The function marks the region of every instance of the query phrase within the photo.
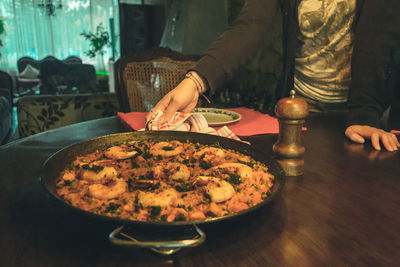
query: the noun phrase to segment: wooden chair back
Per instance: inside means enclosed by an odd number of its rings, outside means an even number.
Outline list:
[[[143,53],[133,56],[129,56],[121,58],[115,63],[115,78],[116,92],[123,112],[132,112],[130,111],[145,112],[150,111],[161,98],[171,90],[176,87],[183,78],[188,70],[195,64],[199,57],[196,55],[185,55],[167,48],[160,47],[144,51]]]

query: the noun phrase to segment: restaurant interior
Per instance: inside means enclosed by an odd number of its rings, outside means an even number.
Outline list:
[[[345,134],[347,111],[309,112],[308,104],[293,91],[277,102],[274,95],[284,75],[283,14],[276,15],[262,47],[251,60],[234,71],[231,81],[215,92],[194,91],[199,97],[197,111],[190,114],[189,123],[172,122],[166,126],[146,123],[145,119],[160,99],[184,79],[189,69],[237,17],[246,0],[0,0],[0,206],[1,214],[0,266],[304,266],[400,266],[400,229],[400,155],[398,150],[375,150],[368,139],[363,143],[352,142]],[[211,189],[229,197],[217,201]],[[117,196],[104,197],[114,192],[118,183],[123,185]],[[161,143],[162,154],[156,154],[153,148]],[[204,114],[206,122],[197,120],[196,113]],[[179,198],[161,195],[172,190]],[[93,188],[108,189],[94,196]],[[195,188],[200,197],[189,199]],[[204,208],[197,215],[192,207]],[[107,153],[115,148],[117,156]],[[147,197],[150,205],[140,202]],[[85,189],[77,194],[78,185]],[[171,214],[160,214],[171,208]],[[313,3],[330,2],[309,0]],[[163,192],[165,183],[170,187]]]
[[[120,94],[116,62],[131,57],[128,61],[138,61],[145,54],[150,62],[157,54],[164,53],[190,57],[178,59],[194,62],[225,29],[238,14],[244,1],[240,0],[221,1],[127,0],[90,0],[84,1],[60,0],[27,1],[7,0],[1,2],[0,61],[2,95],[1,128],[1,144],[48,130],[83,121],[116,115],[117,111],[149,111],[161,96],[152,96],[152,100],[145,100],[145,106],[124,107],[124,93]],[[265,48],[247,65],[238,70],[233,81],[217,95],[209,96],[211,103],[200,103],[201,106],[217,107],[221,106],[238,107],[242,106],[265,112],[271,111],[272,95],[277,85],[280,73],[281,44],[279,43],[280,25],[276,22],[273,33],[266,41]],[[175,84],[183,77],[176,77]],[[74,102],[74,106],[65,104]],[[205,26],[208,30],[203,32]]]

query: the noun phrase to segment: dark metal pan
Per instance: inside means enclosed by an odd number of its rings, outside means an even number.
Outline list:
[[[109,237],[110,241],[115,244],[125,246],[136,246],[147,247],[163,254],[171,254],[183,247],[191,246],[195,246],[205,241],[205,235],[198,227],[198,225],[220,222],[232,219],[244,215],[260,208],[271,202],[281,190],[284,184],[283,172],[277,161],[273,159],[270,155],[263,153],[252,146],[243,142],[217,136],[205,134],[186,132],[164,131],[147,132],[132,132],[108,135],[91,139],[77,143],[62,149],[54,154],[46,161],[42,167],[41,183],[49,194],[64,205],[77,211],[104,220],[109,220],[120,223],[122,226],[113,231]],[[273,174],[275,178],[270,196],[257,205],[235,214],[198,221],[181,222],[143,222],[117,218],[100,215],[79,209],[73,206],[59,196],[56,191],[56,181],[61,171],[65,169],[77,156],[100,149],[104,149],[112,145],[134,140],[141,141],[145,141],[150,139],[156,141],[177,140],[181,141],[198,142],[202,144],[213,144],[217,142],[224,148],[233,149],[237,151],[250,156],[256,160],[262,162],[269,168],[269,172]],[[143,225],[153,227],[177,227],[190,226],[194,228],[197,233],[194,239],[189,240],[169,241],[159,241],[155,242],[151,241],[141,242],[132,237],[122,233],[123,225]],[[124,236],[125,239],[121,239],[116,236]]]

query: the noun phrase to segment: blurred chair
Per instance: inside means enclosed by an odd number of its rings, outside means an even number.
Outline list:
[[[39,70],[41,62],[51,60],[56,60],[58,59],[53,56],[46,56],[46,57],[40,60],[36,60],[30,57],[22,57],[18,59],[17,64],[18,72],[21,73],[24,71],[28,64],[35,68]],[[76,64],[82,64],[82,60],[78,57],[74,56],[70,56],[63,60],[62,60],[64,63],[69,64],[75,63]]]
[[[16,77],[16,85],[14,95],[19,96],[30,94],[34,94],[38,88],[40,81],[39,77],[40,71],[40,64],[44,62],[53,61],[59,60],[53,56],[47,56],[40,60],[36,60],[30,57],[22,57],[18,59],[17,64],[18,73]],[[65,59],[61,61],[66,64],[82,64],[82,60],[78,57],[74,56],[70,56]]]
[[[171,90],[177,86],[184,77],[188,69],[195,64],[199,57],[196,55],[185,55],[167,48],[160,47],[148,50],[134,56],[128,56],[120,58],[115,64],[115,80],[116,92],[123,112],[137,111],[139,112],[150,111],[161,98]]]
[[[89,64],[73,63],[68,64],[56,59],[40,62],[40,73],[39,77],[41,82],[40,87],[40,94],[60,94],[83,93],[95,93],[101,91],[97,86],[97,81],[96,72],[94,66]]]
[[[50,95],[29,95],[21,97],[17,103],[18,123],[18,133],[21,138],[52,129],[84,121],[107,117],[116,115],[117,111],[119,110],[118,101],[114,93],[98,93],[96,94],[82,94]]]
[[[4,71],[0,71],[0,144],[3,144],[9,136],[12,130],[12,113],[13,99],[12,95],[13,85],[13,81],[11,75]]]

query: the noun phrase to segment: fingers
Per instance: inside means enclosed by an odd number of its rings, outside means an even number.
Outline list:
[[[154,119],[154,118],[156,114],[157,113],[152,110],[150,110],[150,111],[146,116],[146,122],[147,122]]]
[[[174,114],[178,111],[185,112],[191,112],[197,104],[198,98],[198,94],[197,89],[195,85],[192,81],[188,79],[184,79],[181,83],[162,98],[157,105],[153,109],[154,114],[159,110],[163,111],[163,115],[157,120],[161,123],[170,120]],[[146,121],[154,119],[154,115],[151,111],[146,117]]]
[[[147,114],[146,118],[146,122],[147,122],[154,119],[158,110],[160,110],[164,112],[165,108],[167,107],[169,103],[171,98],[169,94],[165,95],[151,111]]]
[[[387,151],[396,151],[400,145],[398,140],[396,136],[381,129],[376,128],[368,126],[352,125],[346,129],[345,133],[348,138],[353,141],[359,143],[364,143],[366,138],[370,139],[372,144],[373,148],[377,150],[382,150],[381,143]]]
[[[395,140],[397,140],[396,136],[390,133],[386,133],[386,131],[381,137],[382,144],[383,144],[385,148],[389,151],[394,151],[398,150],[397,145]]]
[[[393,151],[397,150],[397,145],[396,145],[394,140],[391,134],[389,133],[386,135],[385,135],[389,142],[389,144],[392,150]],[[385,147],[387,148],[386,144]]]
[[[397,147],[400,147],[400,142],[398,140],[396,135],[391,133],[392,139],[393,137],[394,142]]]
[[[171,101],[169,105],[168,105],[164,111],[163,115],[160,118],[160,123],[171,120],[172,117],[179,108],[179,106],[177,102]]]
[[[375,148],[373,149],[380,150],[381,150],[380,141],[379,142],[380,137],[378,133],[373,133],[371,136],[371,140],[372,146]]]
[[[346,129],[345,134],[348,138],[354,142],[359,143],[364,143],[365,141],[365,139],[363,137],[353,130],[351,126]]]

